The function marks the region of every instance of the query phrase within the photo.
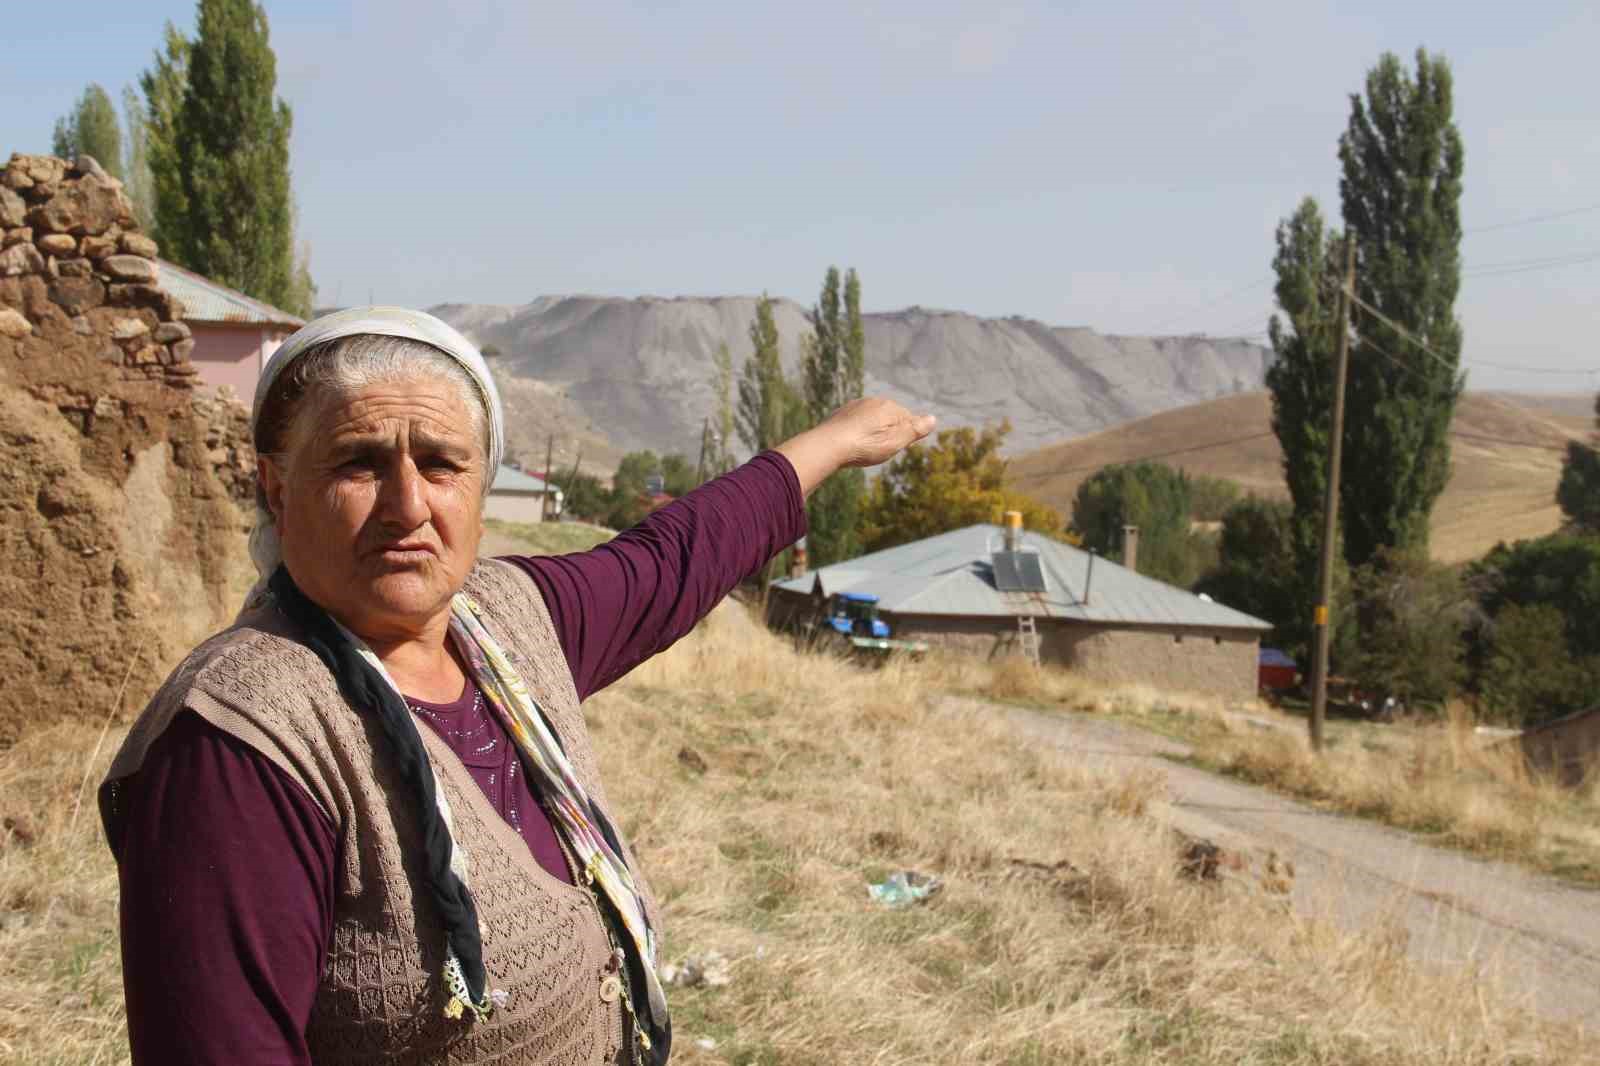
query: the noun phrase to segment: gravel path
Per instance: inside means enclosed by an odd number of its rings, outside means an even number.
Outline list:
[[[1577,888],[1505,863],[1489,862],[1423,843],[1413,835],[1370,822],[1320,811],[1266,790],[1175,763],[1161,756],[1187,754],[1186,746],[1129,725],[1090,716],[991,706],[985,710],[1009,715],[1018,729],[1081,756],[1088,764],[1155,766],[1166,773],[1171,806],[1167,816],[1176,829],[1243,853],[1273,851],[1296,866],[1291,896],[1295,909],[1354,930],[1404,930],[1409,954],[1423,965],[1438,967],[1476,965],[1499,981],[1502,990],[1545,1016],[1600,1028],[1600,892]]]

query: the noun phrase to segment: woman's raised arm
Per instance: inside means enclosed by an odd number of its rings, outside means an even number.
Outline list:
[[[932,416],[914,416],[892,401],[870,398],[846,405],[823,423],[658,510],[610,542],[591,551],[556,557],[509,557],[532,577],[549,609],[581,699],[615,681],[639,663],[683,637],[724,595],[806,531],[804,496],[840,467],[876,465],[932,431]]]

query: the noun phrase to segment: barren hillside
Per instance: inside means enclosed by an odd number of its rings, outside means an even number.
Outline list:
[[[1577,433],[1570,420],[1493,395],[1471,393],[1462,398],[1453,428],[1454,475],[1434,514],[1432,545],[1434,557],[1451,562],[1478,557],[1499,541],[1541,536],[1557,529],[1561,519],[1554,498],[1565,443]],[[1192,473],[1230,478],[1257,495],[1285,498],[1280,449],[1270,430],[1270,404],[1266,392],[1255,392],[1185,407],[1038,450],[1011,462],[1011,483],[1069,514],[1078,485],[1104,465],[1171,453],[1163,461]]]
[[[913,308],[866,316],[868,389],[937,414],[945,425],[981,424],[1009,417],[1014,427],[1010,450],[1021,452],[1067,435],[1085,433],[1169,409],[1261,387],[1269,352],[1256,344],[1201,337],[1139,338],[1101,335],[1088,328],[1051,326],[1018,317],[991,319],[960,313]],[[644,448],[695,452],[703,419],[714,407],[714,353],[725,342],[738,369],[749,354],[748,330],[756,303],[755,297],[640,298],[543,297],[519,308],[447,303],[431,310],[479,343],[500,348],[499,369],[504,376],[535,380],[567,397],[577,420],[587,420],[621,450]],[[776,317],[788,366],[795,367],[808,323],[800,304],[779,300]]]

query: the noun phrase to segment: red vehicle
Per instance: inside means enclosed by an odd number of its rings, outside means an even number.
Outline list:
[[[1258,657],[1258,686],[1263,695],[1277,695],[1295,688],[1298,683],[1299,673],[1295,660],[1280,650],[1262,647]]]

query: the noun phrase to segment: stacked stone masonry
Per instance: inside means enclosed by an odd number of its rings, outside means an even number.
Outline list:
[[[0,675],[7,678],[0,708],[0,751],[40,723],[76,719],[97,722],[140,706],[176,657],[231,617],[251,576],[244,536],[254,460],[244,408],[201,389],[190,355],[195,344],[173,298],[159,286],[156,243],[140,231],[122,185],[86,156],[74,161],[19,153],[0,168]]]
[[[158,379],[179,390],[195,387],[198,371],[188,360],[194,344],[188,326],[179,320],[173,298],[158,286],[155,242],[137,230],[131,205],[120,184],[86,156],[74,164],[49,156],[13,155],[0,177],[0,305],[0,334],[14,341],[46,333],[63,321],[78,337],[104,337],[110,342],[97,345],[96,358],[120,368],[125,378]]]

